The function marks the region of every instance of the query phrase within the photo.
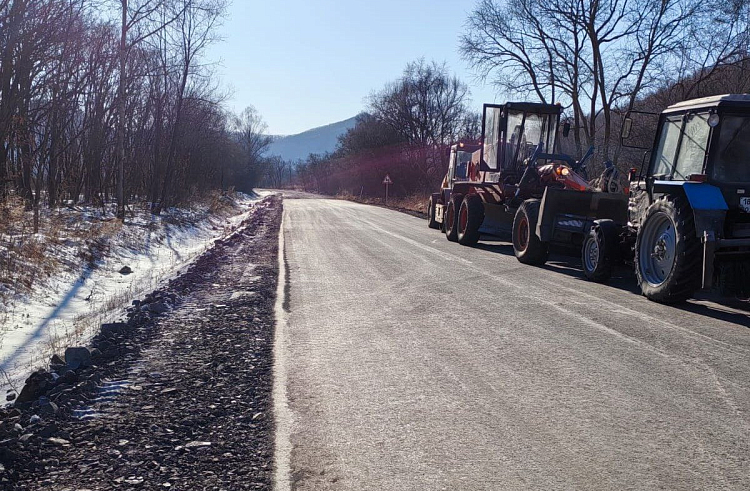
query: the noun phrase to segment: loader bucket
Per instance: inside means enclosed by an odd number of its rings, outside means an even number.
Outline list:
[[[551,242],[556,230],[584,234],[595,220],[610,219],[619,225],[627,225],[628,215],[628,196],[624,194],[595,191],[578,191],[547,187],[542,199],[536,233],[542,242]]]

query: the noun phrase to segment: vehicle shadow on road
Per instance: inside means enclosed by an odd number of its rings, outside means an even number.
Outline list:
[[[585,277],[582,270],[581,261],[579,257],[570,256],[559,253],[552,253],[548,261],[542,268],[559,274],[563,274],[584,282],[591,283]],[[624,266],[619,266],[614,268],[612,275],[608,282],[598,285],[603,288],[613,288],[629,292],[635,294],[640,294],[640,289],[637,284],[635,276],[631,270]]]
[[[693,300],[670,306],[673,308],[750,328],[750,302],[723,296],[713,292],[697,292]],[[579,258],[556,255],[552,255],[544,268],[555,273],[564,274],[587,282],[581,270],[581,262]],[[615,270],[611,279],[607,283],[599,285],[603,288],[614,288],[638,295],[642,295],[635,276],[631,269],[626,266],[619,266]]]
[[[477,249],[509,256],[513,256],[514,254],[512,244],[509,242],[505,242],[495,237],[489,238],[482,236],[481,241],[473,247]]]
[[[714,292],[697,292],[695,300],[671,306],[673,308],[750,328],[750,302],[721,296]],[[568,276],[581,281],[588,282],[584,276],[581,267],[581,259],[570,251],[559,250],[552,253],[548,261],[542,268],[548,271]],[[635,275],[631,268],[624,265],[616,268],[610,280],[604,284],[600,284],[601,288],[612,288],[628,292],[637,295],[641,294]],[[512,244],[500,238],[483,236],[482,241],[474,247],[478,249],[508,256],[514,256]]]

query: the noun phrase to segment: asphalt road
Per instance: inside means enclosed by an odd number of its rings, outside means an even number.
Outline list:
[[[277,423],[289,429],[291,489],[342,490],[657,489],[750,489],[750,314],[703,300],[678,308],[651,303],[635,292],[635,280],[625,272],[608,287],[583,281],[577,262],[555,257],[544,269],[520,265],[505,242],[483,242],[475,249],[448,242],[440,232],[428,229],[424,220],[390,210],[338,200],[286,198],[283,229],[288,283],[288,312],[276,347],[277,365],[283,367],[288,409]]]

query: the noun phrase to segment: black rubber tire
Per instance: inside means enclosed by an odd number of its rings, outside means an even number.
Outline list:
[[[537,199],[528,199],[521,204],[516,213],[513,221],[512,238],[513,246],[515,255],[519,262],[530,265],[542,265],[547,261],[548,255],[548,244],[541,242],[536,234],[536,229],[541,201]]]
[[[464,197],[461,203],[457,219],[457,239],[460,244],[467,246],[472,246],[476,245],[480,238],[480,234],[479,230],[484,220],[484,206],[480,197],[475,194],[471,194]],[[463,223],[464,212],[466,215],[466,219]]]
[[[446,237],[449,241],[454,242],[458,241],[457,232],[457,224],[458,212],[463,196],[461,193],[456,193],[452,194],[446,209],[444,216],[444,229]]]
[[[435,219],[435,212],[436,204],[431,196],[428,203],[427,211],[428,219],[428,227],[432,229],[439,229],[440,225]]]
[[[617,238],[616,231],[606,226],[595,224],[591,228],[582,245],[582,268],[585,276],[588,280],[600,283],[606,283],[611,277],[616,256],[615,252],[617,249]],[[591,251],[590,244],[596,246],[594,250],[597,256],[595,259],[587,256]]]
[[[682,302],[692,297],[695,291],[700,288],[703,254],[700,240],[696,235],[694,214],[685,196],[663,196],[652,204],[647,210],[638,232],[636,239],[634,260],[637,280],[644,296],[653,301],[668,304]],[[657,215],[668,218],[674,228],[675,237],[674,258],[672,262],[672,268],[665,279],[660,284],[655,284],[648,281],[641,270],[641,250],[643,238],[643,232],[649,221],[654,219]]]

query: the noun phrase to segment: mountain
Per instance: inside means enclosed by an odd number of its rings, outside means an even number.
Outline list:
[[[311,129],[298,134],[286,136],[274,136],[273,141],[264,154],[268,156],[277,155],[288,161],[295,161],[301,159],[306,159],[310,153],[321,154],[334,151],[338,142],[338,137],[354,126],[356,122],[356,116],[348,119],[327,125]]]

